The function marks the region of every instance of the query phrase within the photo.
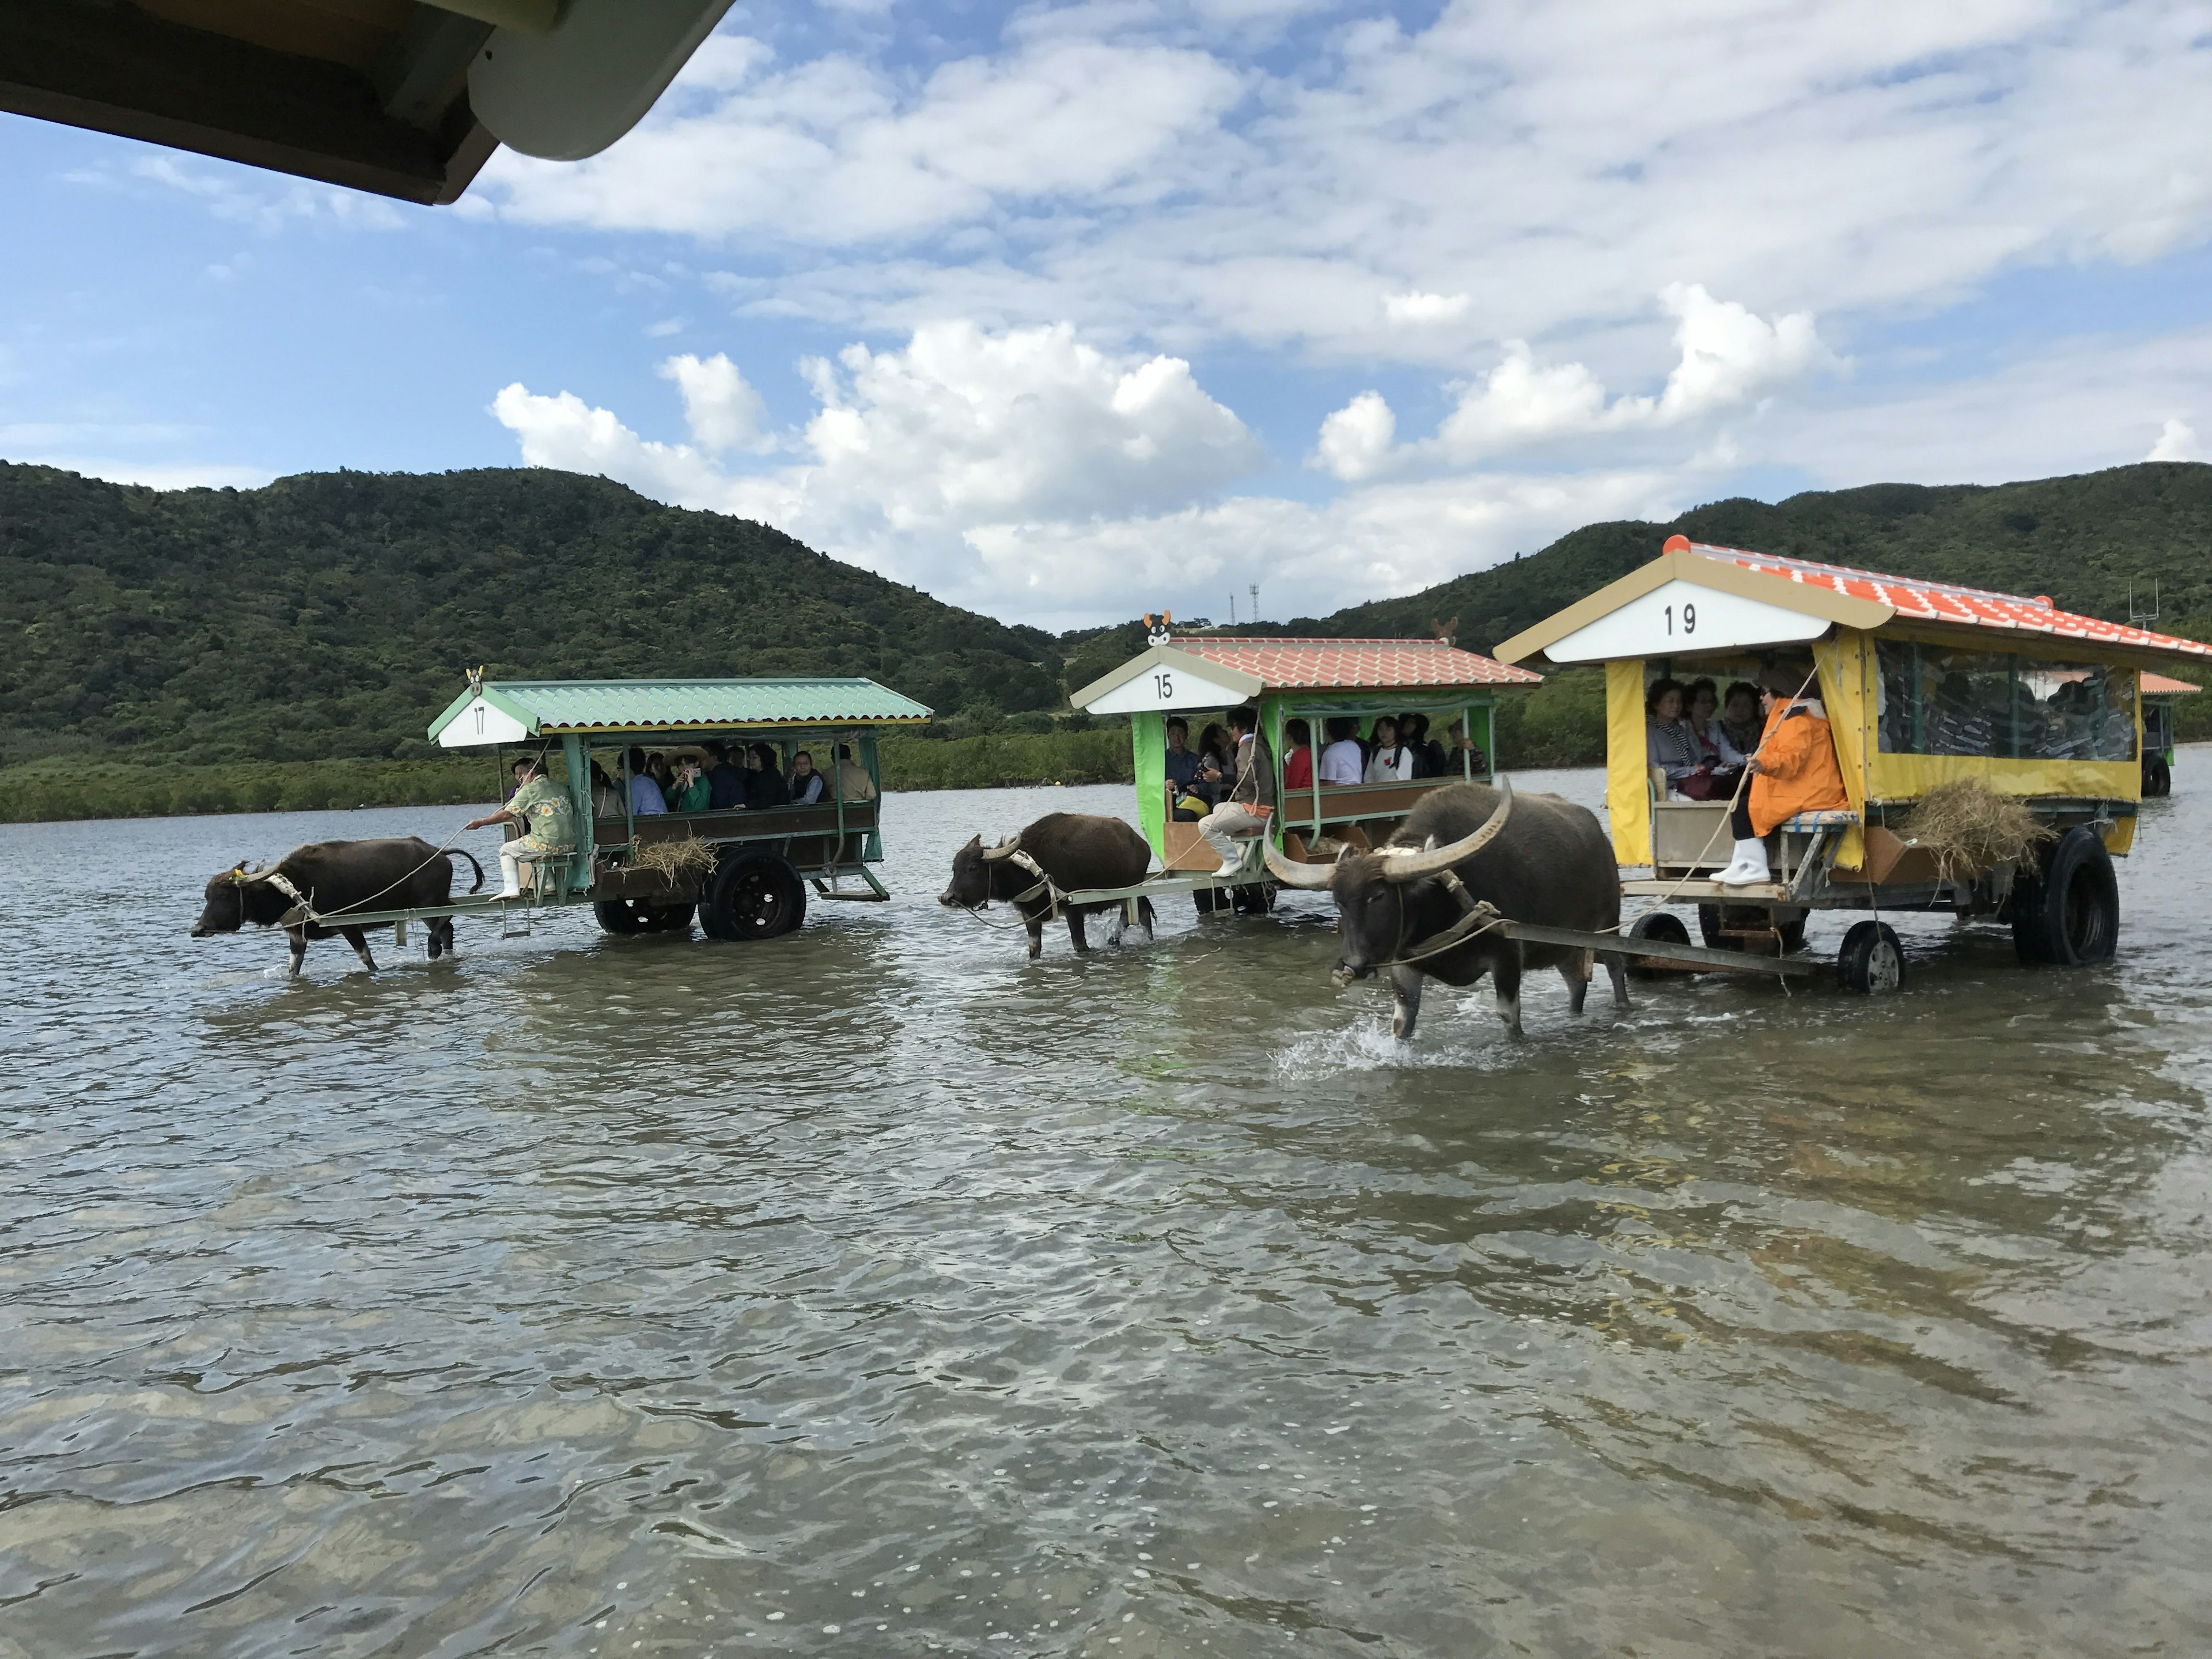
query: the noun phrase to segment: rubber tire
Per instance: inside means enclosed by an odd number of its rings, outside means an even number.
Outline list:
[[[697,910],[702,927],[710,938],[728,941],[757,941],[781,936],[797,929],[805,921],[807,889],[794,868],[785,860],[769,854],[753,854],[720,863],[709,878]]]
[[[697,908],[694,903],[655,907],[653,919],[649,924],[649,931],[659,933],[688,933]]]
[[[1653,910],[1639,917],[1626,932],[1630,939],[1646,939],[1680,945],[1690,944],[1689,932],[1680,918],[1665,910]],[[1684,968],[1657,968],[1641,962],[1631,953],[1626,971],[1632,978],[1645,981],[1683,975],[1694,970]]]
[[[1856,922],[1847,933],[1838,954],[1838,986],[1847,993],[1867,995],[1892,994],[1902,989],[1905,977],[1905,959],[1899,937],[1887,924],[1870,920]]]
[[[2115,955],[2120,919],[2116,877],[2111,858],[2100,838],[2088,826],[2078,825],[2064,832],[2049,849],[2035,875],[2017,884],[2009,903],[2016,951],[2021,962],[2072,967],[2108,963]]]
[[[1700,937],[1706,948],[1741,951],[1748,948],[1740,940],[1724,932],[1725,924],[1761,907],[1726,906],[1717,903],[1700,903],[1698,908]],[[1804,949],[1807,918],[1801,915],[1783,921],[1775,927],[1780,937],[1781,954],[1793,954]],[[1771,919],[1771,910],[1764,912]]]
[[[2146,757],[2142,763],[2142,795],[2147,798],[2163,798],[2170,795],[2172,785],[2171,769],[2163,756],[2151,755]]]
[[[1231,897],[1227,890],[1210,889],[1194,889],[1192,896],[1196,911],[1201,916],[1212,915],[1231,908]]]

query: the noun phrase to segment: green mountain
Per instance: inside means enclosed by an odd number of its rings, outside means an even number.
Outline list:
[[[660,506],[604,478],[509,468],[434,475],[303,474],[256,489],[157,490],[109,483],[48,468],[0,463],[0,767],[47,758],[81,766],[118,757],[188,764],[428,756],[423,728],[479,663],[494,676],[861,674],[985,726],[1006,714],[1061,707],[1060,651],[1051,635],[965,611],[820,553],[757,522]]]
[[[2131,584],[2137,604],[2147,604],[2156,584],[2165,627],[2212,615],[2212,465],[2150,462],[2090,474],[1993,486],[1873,485],[1849,490],[1804,493],[1774,504],[1738,498],[1702,506],[1667,524],[1622,520],[1583,526],[1536,553],[1405,597],[1357,605],[1322,618],[1297,618],[1288,629],[1334,636],[1428,635],[1431,622],[1456,618],[1461,642],[1484,651],[1656,556],[1667,537],[1679,532],[1698,541],[2026,594],[2047,594],[2058,607],[2114,621],[2128,620]]]

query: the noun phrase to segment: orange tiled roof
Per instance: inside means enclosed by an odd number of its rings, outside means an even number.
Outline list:
[[[1541,675],[1432,640],[1329,638],[1212,638],[1178,636],[1171,641],[1174,649],[1259,678],[1267,690],[1443,687],[1523,685],[1540,683]]]
[[[1687,543],[1686,551],[1729,562],[1759,574],[1778,576],[1893,607],[1899,619],[2034,633],[2165,653],[2212,658],[2212,646],[2058,610],[2047,600],[1955,585],[1902,577],[1717,545]]]
[[[2199,685],[2146,671],[2141,678],[2141,690],[2146,695],[2175,695],[2197,693],[2203,690]]]

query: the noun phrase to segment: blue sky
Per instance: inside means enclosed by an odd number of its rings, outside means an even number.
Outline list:
[[[2212,15],[2200,5],[1966,0],[1942,8],[1759,3],[1329,9],[1285,0],[1132,0],[1054,8],[871,3],[736,9],[641,129],[593,161],[562,167],[500,155],[458,209],[417,210],[100,136],[0,116],[0,455],[163,485],[258,482],[290,471],[549,465],[607,473],[660,499],[765,519],[825,550],[992,613],[1060,628],[1168,606],[1218,615],[1255,580],[1270,616],[1318,612],[1478,568],[1597,518],[1666,515],[1705,499],[1892,480],[1990,482],[2212,452]]]

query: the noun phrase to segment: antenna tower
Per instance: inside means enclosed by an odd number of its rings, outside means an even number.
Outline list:
[[[2139,628],[2145,628],[2158,622],[2160,615],[2160,604],[2158,579],[2154,577],[2154,592],[2148,610],[2139,609],[2132,584],[2129,587],[2129,612],[2130,626]]]

